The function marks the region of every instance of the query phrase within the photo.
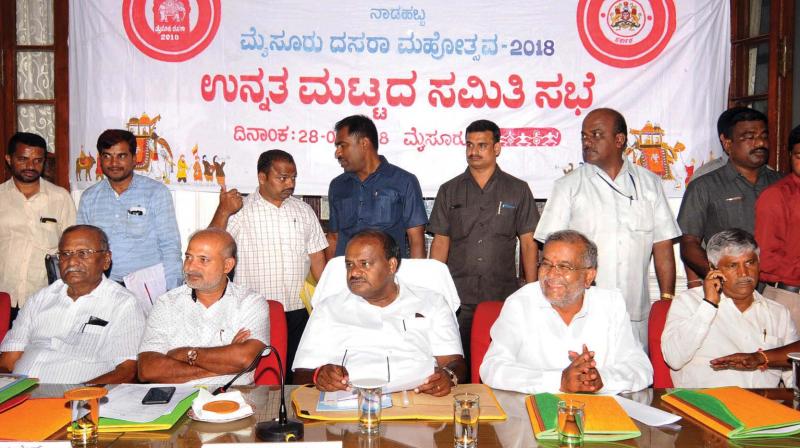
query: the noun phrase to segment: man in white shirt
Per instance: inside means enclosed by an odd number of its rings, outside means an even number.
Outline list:
[[[316,306],[301,340],[293,366],[296,382],[313,383],[322,391],[346,390],[349,382],[367,378],[385,380],[391,388],[415,388],[418,392],[441,396],[447,395],[452,387],[465,379],[465,364],[455,315],[442,295],[430,290],[411,286],[396,279],[395,275],[401,259],[399,246],[387,233],[375,230],[366,230],[355,235],[346,245],[345,258],[349,291],[327,298]]]
[[[0,372],[11,372],[36,377],[43,383],[96,383],[100,384],[134,382],[136,375],[136,352],[145,324],[145,318],[135,296],[122,286],[106,278],[102,273],[110,267],[112,259],[107,236],[101,229],[86,224],[66,228],[60,240],[58,255],[61,279],[33,295],[22,309],[11,330],[0,345]]]
[[[782,373],[781,369],[766,369],[766,357],[763,369],[757,371],[715,370],[711,364],[711,360],[728,354],[740,352],[755,352],[780,347],[800,339],[788,310],[783,305],[765,298],[756,291],[759,274],[759,250],[754,237],[742,229],[729,229],[716,234],[709,239],[706,248],[710,269],[702,286],[685,291],[677,296],[671,306],[662,335],[661,347],[666,362],[672,370],[671,374],[675,387],[713,387],[734,385],[747,388],[773,388],[778,386]]]
[[[236,242],[225,230],[212,228],[196,232],[190,238],[183,265],[185,284],[166,293],[157,300],[147,319],[147,325],[139,350],[139,379],[143,382],[225,384],[246,367],[261,353],[269,342],[268,305],[263,297],[229,280],[227,276],[236,265]],[[236,384],[252,384],[255,374],[249,372],[238,379]]]
[[[47,181],[42,178],[47,151],[45,139],[36,134],[17,132],[9,141],[5,159],[10,169],[11,178],[0,185],[0,254],[5,254],[0,260],[0,291],[8,292],[11,297],[11,322],[28,297],[49,284],[45,266],[45,254],[56,251],[62,231],[76,222],[76,208],[68,191]]]
[[[210,226],[225,229],[236,239],[238,249],[238,264],[234,281],[259,293],[268,299],[279,301],[284,307],[287,324],[287,365],[291,366],[299,342],[309,318],[309,314],[300,296],[309,270],[315,280],[319,280],[326,263],[324,251],[328,243],[318,219],[312,208],[301,200],[293,197],[297,170],[293,157],[287,152],[275,149],[261,153],[257,165],[259,189],[244,200],[237,190],[221,191],[219,204]],[[286,382],[293,382],[289,373]]]
[[[598,109],[589,113],[583,121],[581,135],[584,164],[555,182],[551,196],[547,201],[534,236],[542,242],[550,233],[567,228],[580,231],[598,245],[599,264],[596,285],[602,288],[620,290],[627,306],[636,339],[645,347],[647,342],[647,321],[651,303],[648,288],[648,270],[652,253],[661,296],[670,300],[674,293],[676,270],[672,239],[682,235],[667,201],[659,177],[622,157],[627,144],[627,126],[622,115],[613,109]]]
[[[624,301],[618,292],[590,286],[597,275],[597,246],[582,234],[571,229],[550,233],[545,242],[542,261],[539,265],[538,282],[526,285],[507,299],[497,320],[491,330],[492,341],[480,367],[481,381],[494,388],[530,393],[549,392],[606,392],[637,391],[645,388],[652,382],[653,370],[648,358],[634,338]]]

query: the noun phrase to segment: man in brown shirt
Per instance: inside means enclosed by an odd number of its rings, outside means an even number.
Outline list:
[[[477,120],[466,128],[466,152],[468,167],[465,172],[442,185],[438,192],[431,215],[428,230],[434,234],[430,252],[431,258],[447,263],[454,280],[461,302],[458,318],[463,348],[468,360],[470,345],[470,336],[473,313],[478,303],[491,300],[503,300],[519,288],[516,272],[515,253],[518,237],[521,245],[520,267],[526,282],[536,281],[538,251],[533,236],[539,217],[532,193],[527,183],[502,171],[496,161],[501,151],[500,128],[489,120]]]

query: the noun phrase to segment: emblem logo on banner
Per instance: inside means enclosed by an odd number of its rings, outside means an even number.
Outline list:
[[[622,68],[636,67],[650,62],[660,54],[669,42],[676,28],[676,14],[674,2],[670,0],[580,0],[577,9],[577,25],[580,38],[587,51],[597,60],[613,67]]]
[[[124,28],[129,39],[142,53],[154,59],[169,62],[181,62],[192,58],[207,48],[217,33],[221,14],[221,0],[154,0],[151,8],[147,8],[147,0],[123,0],[122,11]]]

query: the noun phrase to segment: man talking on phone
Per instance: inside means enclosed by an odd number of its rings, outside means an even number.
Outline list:
[[[705,248],[710,266],[702,286],[690,289],[678,295],[672,303],[662,336],[661,346],[665,361],[672,370],[671,375],[675,386],[691,388],[729,386],[735,385],[745,388],[773,388],[778,386],[783,372],[779,369],[768,369],[766,358],[762,368],[754,371],[713,370],[710,360],[732,353],[753,352],[779,347],[800,339],[786,307],[774,301],[766,299],[756,291],[759,274],[759,249],[753,235],[741,229],[728,229],[713,235]]]

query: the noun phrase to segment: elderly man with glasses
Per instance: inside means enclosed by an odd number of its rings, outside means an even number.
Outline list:
[[[106,234],[99,228],[88,225],[76,225],[66,229],[60,238],[58,256],[61,279],[33,295],[22,309],[11,330],[0,345],[0,372],[11,372],[36,377],[43,383],[96,383],[100,384],[134,382],[137,369],[136,359],[138,345],[145,326],[145,317],[134,294],[102,274],[110,267],[112,258]]]
[[[591,286],[597,274],[597,246],[582,234],[571,229],[550,233],[545,243],[538,274],[539,282],[526,285],[507,299],[499,317],[491,330],[492,341],[480,368],[481,377],[484,383],[494,388],[530,393],[563,391],[567,392],[600,393],[642,390],[652,382],[653,369],[645,353],[635,340],[624,301],[619,292]]]
[[[779,369],[768,369],[768,357],[761,350],[773,349],[798,340],[798,334],[787,308],[777,302],[764,298],[756,289],[759,276],[759,249],[753,236],[742,229],[728,229],[713,235],[708,241],[706,252],[709,262],[709,270],[702,287],[693,288],[678,295],[671,306],[662,336],[662,351],[666,362],[673,369],[672,378],[675,386],[692,388],[736,385],[747,388],[773,388],[778,386],[783,373],[786,384],[790,384],[791,371],[783,372]],[[739,352],[756,352],[763,361],[760,365],[761,369],[754,371],[725,370],[728,366],[726,361],[712,361],[721,356]]]

